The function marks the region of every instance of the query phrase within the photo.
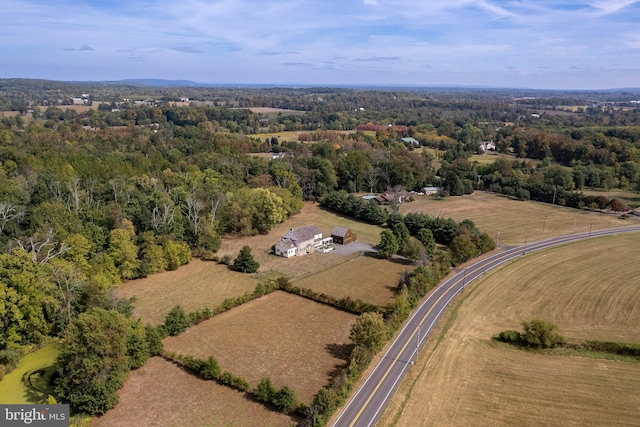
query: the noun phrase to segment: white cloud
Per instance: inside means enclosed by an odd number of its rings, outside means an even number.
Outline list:
[[[640,2],[639,0],[602,0],[591,3],[591,6],[599,10],[601,15],[606,15],[615,13],[627,7]]]
[[[640,69],[640,56],[632,50],[640,48],[637,29],[639,0],[413,0],[365,0],[361,2],[282,0],[266,2],[250,0],[150,0],[145,2],[74,0],[47,2],[40,0],[0,0],[3,4],[0,20],[0,78],[21,69],[31,73],[39,63],[42,75],[60,69],[60,74],[50,78],[83,79],[83,72],[93,79],[95,70],[100,70],[106,79],[113,79],[112,73],[209,81],[296,81],[336,83],[365,80],[370,83],[429,82],[431,78],[445,79],[439,71],[448,73],[446,79],[492,79],[501,84],[497,76],[509,66],[516,70],[532,70],[530,77],[548,82],[542,75],[577,65],[583,71],[588,63],[614,64],[622,61],[627,69]],[[183,61],[187,58],[196,58],[185,68]],[[425,68],[432,66],[427,77]]]

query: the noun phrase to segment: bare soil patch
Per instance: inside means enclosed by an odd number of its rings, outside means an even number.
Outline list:
[[[189,264],[181,267],[177,270],[155,274],[146,278],[124,282],[118,288],[117,292],[119,296],[127,298],[136,297],[134,315],[147,323],[154,325],[163,323],[164,318],[173,306],[179,304],[188,312],[207,307],[212,308],[218,306],[224,299],[237,296],[253,290],[259,281],[253,276],[231,271],[227,266],[195,259]]]
[[[403,380],[395,397],[378,426],[454,425],[503,426],[571,425],[590,426],[619,425],[638,425],[638,397],[636,385],[640,379],[640,364],[583,357],[572,357],[528,352],[492,342],[489,337],[505,329],[521,329],[521,320],[540,318],[557,323],[566,337],[640,343],[640,287],[637,280],[637,266],[640,261],[640,248],[637,244],[638,233],[621,236],[593,239],[530,255],[489,274],[462,296],[447,314],[422,351],[418,363]]]
[[[245,378],[255,387],[263,377],[269,377],[277,388],[286,385],[295,390],[297,399],[309,405],[317,391],[328,383],[332,372],[345,364],[351,347],[349,332],[355,316],[303,298],[278,291],[224,313],[191,328],[179,336],[164,339],[165,350],[201,358],[215,357],[223,370],[228,370]]]
[[[556,236],[622,226],[639,223],[635,218],[621,219],[619,215],[594,212],[531,201],[519,201],[492,193],[476,191],[473,194],[459,197],[450,197],[440,200],[429,197],[416,197],[415,201],[404,204],[401,208],[401,213],[422,212],[433,216],[450,217],[457,221],[469,218],[481,229],[497,240],[499,231],[499,243],[515,246]]]
[[[245,394],[220,385],[212,381],[205,381],[187,373],[173,364],[157,357],[149,360],[142,368],[131,372],[123,388],[119,391],[120,403],[113,409],[102,416],[93,420],[92,427],[120,427],[143,426],[147,427],[192,426],[228,426],[241,427],[270,426],[279,427],[296,425],[295,419],[283,414],[266,409],[263,405],[247,399]]]

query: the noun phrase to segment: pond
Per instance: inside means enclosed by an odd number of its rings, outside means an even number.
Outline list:
[[[43,403],[49,394],[53,394],[53,388],[50,384],[50,380],[57,367],[55,363],[59,352],[57,343],[51,343],[46,345],[35,351],[24,356],[16,368],[4,377],[0,382],[0,403],[5,404],[12,404]]]

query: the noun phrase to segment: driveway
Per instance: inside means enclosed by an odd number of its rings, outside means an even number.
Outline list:
[[[378,252],[370,245],[356,240],[355,242],[345,245],[335,244],[335,253],[342,256],[346,256],[358,252]]]

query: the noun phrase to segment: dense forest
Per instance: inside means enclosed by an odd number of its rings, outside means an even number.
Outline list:
[[[415,191],[430,186],[441,187],[439,197],[458,196],[482,190],[573,207],[625,211],[628,207],[618,200],[582,195],[583,188],[618,189],[640,192],[640,106],[634,93],[432,89],[248,88],[155,87],[117,83],[69,83],[31,80],[0,80],[0,110],[6,111],[0,122],[0,378],[29,348],[49,336],[64,336],[99,321],[112,323],[129,336],[130,367],[140,366],[140,343],[146,341],[144,353],[157,346],[158,335],[135,322],[112,317],[114,311],[129,319],[132,303],[113,297],[112,289],[122,281],[180,267],[194,256],[212,260],[225,236],[267,233],[272,227],[299,211],[308,199],[363,220],[387,225],[396,233],[399,221],[393,205],[382,211],[352,194]],[[431,229],[438,242],[451,246],[453,263],[494,247],[471,223],[457,225],[446,220],[412,216],[404,219],[406,230],[419,240],[421,229]],[[471,160],[492,142],[498,155],[492,163]],[[479,249],[461,248],[463,229]],[[282,140],[275,135],[285,131],[299,131],[297,139]],[[61,394],[72,397],[72,381],[61,382]],[[417,249],[408,245],[403,251],[417,259]],[[79,103],[93,108],[78,111],[67,106]],[[279,112],[257,112],[256,107],[279,108]],[[281,154],[273,158],[258,153]]]

